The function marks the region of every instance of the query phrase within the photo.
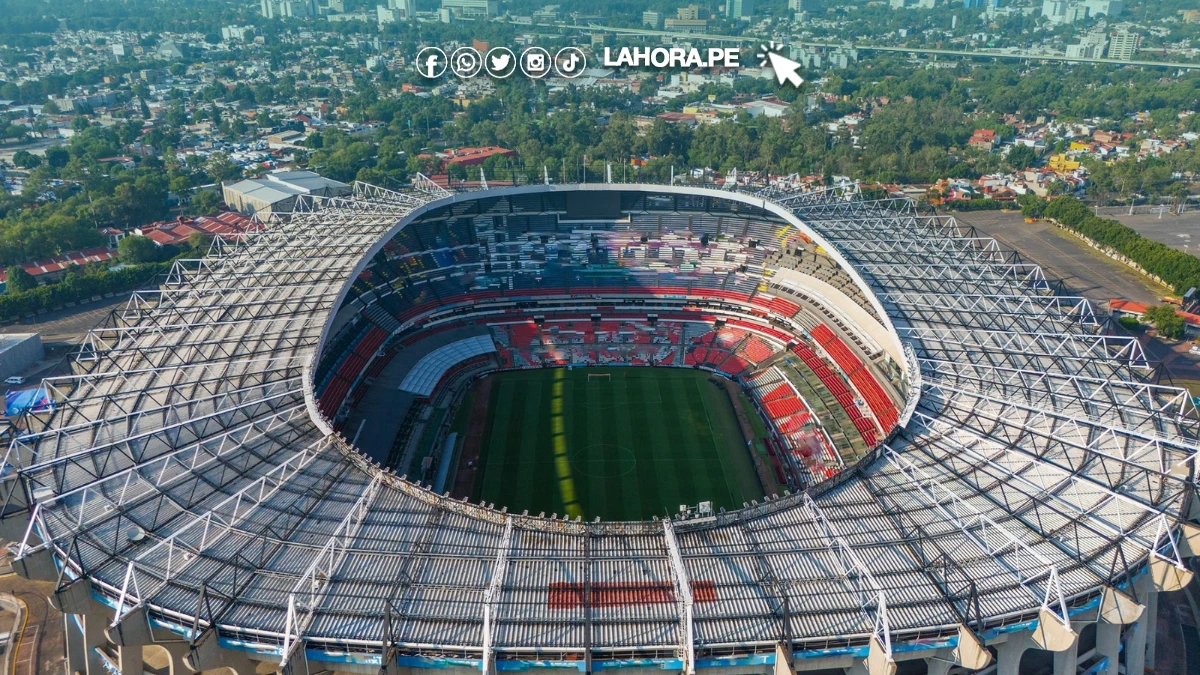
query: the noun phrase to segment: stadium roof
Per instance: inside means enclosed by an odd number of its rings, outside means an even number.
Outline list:
[[[770,650],[782,642],[797,651],[875,645],[889,654],[894,643],[955,644],[965,623],[975,635],[1034,618],[1065,632],[1067,617],[1109,585],[1125,585],[1148,562],[1161,586],[1185,580],[1180,525],[1194,487],[1198,414],[1187,391],[1150,382],[1150,366],[1136,340],[1103,333],[1087,299],[1059,293],[1037,268],[944,218],[917,215],[904,201],[864,202],[839,194],[736,193],[675,186],[591,185],[514,187],[514,192],[590,189],[671,192],[766,205],[843,257],[904,343],[911,391],[901,429],[844,478],[709,519],[624,523],[583,523],[511,514],[440,497],[375,466],[345,443],[318,411],[309,374],[346,288],[385,238],[443,197],[457,204],[488,194],[394,193],[359,185],[357,197],[304,201],[308,208],[214,257],[178,263],[162,288],[140,292],[85,339],[71,375],[45,380],[55,410],[26,417],[27,430],[8,450],[36,526],[17,551],[18,567],[51,554],[106,599],[118,624],[141,611],[184,634],[212,632],[295,659],[297,653],[403,651],[431,658],[514,658],[668,658],[692,670],[702,649],[711,659]],[[595,601],[616,584],[636,584],[642,601],[626,604]],[[583,583],[582,602],[563,602]]]

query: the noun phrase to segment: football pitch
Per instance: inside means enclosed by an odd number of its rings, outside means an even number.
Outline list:
[[[517,512],[613,520],[636,520],[676,514],[680,505],[712,501],[715,507],[736,508],[763,495],[731,402],[723,387],[708,381],[710,374],[697,370],[625,367],[513,371],[494,374],[473,497]]]

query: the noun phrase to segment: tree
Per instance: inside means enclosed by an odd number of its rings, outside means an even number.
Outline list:
[[[1154,324],[1159,336],[1171,339],[1180,339],[1184,337],[1185,325],[1182,317],[1177,314],[1175,305],[1165,304],[1147,309],[1144,317]]]
[[[241,178],[242,174],[242,170],[236,164],[229,160],[228,155],[222,152],[218,152],[213,154],[205,165],[205,170],[214,182],[219,182]]]
[[[1041,218],[1044,214],[1047,204],[1044,200],[1031,193],[1019,196],[1018,202],[1021,206],[1021,212],[1023,217],[1028,218]]]
[[[12,160],[16,166],[28,169],[33,169],[39,166],[43,162],[41,158],[25,150],[19,150],[14,153]]]
[[[209,190],[204,190],[195,194],[192,199],[190,206],[190,212],[195,215],[206,215],[211,214],[219,210],[223,202],[221,195],[216,192]]]
[[[154,241],[144,236],[132,235],[121,239],[118,245],[119,260],[123,263],[133,265],[157,261],[161,255],[161,251]]]
[[[204,232],[193,232],[189,235],[188,244],[191,249],[201,254],[206,254],[211,246],[212,240],[212,236]]]
[[[1017,171],[1023,170],[1032,166],[1037,159],[1038,155],[1035,149],[1025,145],[1016,145],[1010,149],[1005,159],[1011,169]]]
[[[1118,319],[1118,323],[1127,330],[1133,331],[1137,331],[1142,328],[1142,324],[1136,317],[1130,316],[1123,316]]]
[[[66,147],[59,145],[46,148],[45,155],[45,159],[47,164],[52,167],[61,168],[66,166],[70,159],[70,152]]]
[[[37,280],[19,265],[12,265],[6,269],[7,282],[6,289],[8,293],[17,293],[38,287]]]

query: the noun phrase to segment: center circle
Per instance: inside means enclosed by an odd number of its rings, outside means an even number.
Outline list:
[[[631,473],[636,469],[637,462],[635,452],[621,445],[609,443],[595,443],[569,451],[569,460],[573,471],[590,478],[597,479],[622,477]]]

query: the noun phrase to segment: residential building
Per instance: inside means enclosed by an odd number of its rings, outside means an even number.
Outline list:
[[[726,17],[734,19],[743,19],[751,17],[754,11],[754,7],[753,0],[726,0]]]
[[[997,141],[995,131],[988,129],[976,129],[968,142],[968,146],[977,149],[989,152],[995,149]]]
[[[416,17],[415,0],[388,0],[388,7],[396,11],[396,19],[400,21],[412,20]]]
[[[228,41],[234,40],[241,41],[245,41],[253,37],[255,32],[254,27],[248,26],[240,26],[233,25],[223,27],[221,34],[223,40]]]
[[[1107,57],[1110,59],[1123,60],[1129,60],[1133,59],[1140,45],[1141,35],[1127,31],[1115,31],[1110,34]]]
[[[815,70],[820,69],[822,65],[822,58],[816,51],[810,51],[806,48],[801,46],[793,46],[791,49],[790,58],[799,63],[806,69]]]
[[[1103,58],[1108,45],[1108,36],[1103,33],[1091,33],[1082,37],[1080,43],[1076,45],[1069,45],[1066,49],[1066,56],[1069,58]]]
[[[789,9],[793,12],[822,13],[824,10],[823,0],[789,0]]]
[[[1053,23],[1069,24],[1086,18],[1088,10],[1085,6],[1062,0],[1043,0],[1041,14]]]
[[[279,4],[279,14],[283,17],[308,17],[317,16],[317,11],[316,0],[280,0]]]
[[[260,5],[261,16],[269,19],[276,18],[309,17],[318,15],[316,0],[261,0]]]
[[[396,23],[399,19],[399,11],[383,5],[376,5],[376,21],[381,26],[388,24]]]
[[[345,4],[344,0],[328,0],[328,7],[331,12],[336,12],[340,13],[345,11]]]
[[[642,24],[648,26],[654,29],[661,28],[663,20],[662,12],[652,11],[645,11],[642,15]]]
[[[677,9],[677,18],[681,20],[699,20],[708,18],[708,13],[707,8],[692,4],[685,7],[681,7]]]

